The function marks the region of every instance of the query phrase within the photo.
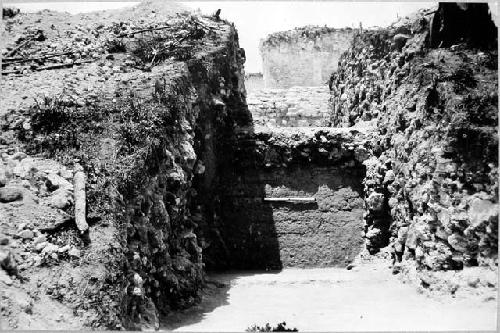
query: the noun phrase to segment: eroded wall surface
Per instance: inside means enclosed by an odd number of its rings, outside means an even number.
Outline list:
[[[332,167],[305,166],[292,169],[280,169],[273,171],[251,170],[240,173],[238,181],[224,197],[224,217],[227,223],[222,233],[233,260],[237,261],[233,266],[246,268],[319,267],[347,265],[360,251],[363,244],[363,212],[362,185],[363,169],[343,169]],[[265,201],[270,198],[286,200],[297,197],[314,198],[315,202]]]
[[[294,86],[317,86],[325,84],[336,67],[341,54],[349,47],[355,31],[351,29],[336,29],[324,27],[304,27],[293,30],[271,34],[265,40],[261,41],[260,50],[263,62],[263,75],[266,88],[286,88]]]
[[[234,167],[238,169],[227,170],[224,177],[223,204],[220,232],[221,237],[220,254],[219,268],[230,267],[245,269],[273,269],[285,267],[345,266],[361,251],[363,242],[363,188],[362,181],[365,171],[362,161],[368,158],[371,145],[368,132],[311,129],[306,131],[291,131],[285,128],[280,131],[271,129],[261,132],[241,134],[238,139],[238,151],[235,155]],[[312,198],[314,202],[265,201],[267,199],[285,199],[298,197]]]

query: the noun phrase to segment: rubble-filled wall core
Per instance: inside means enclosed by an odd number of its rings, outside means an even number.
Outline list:
[[[243,53],[239,47],[236,30],[226,22],[185,12],[166,17],[167,21],[153,15],[146,18],[132,15],[136,20],[118,25],[100,20],[98,13],[91,22],[96,25],[95,32],[83,43],[81,35],[71,33],[81,30],[85,21],[60,14],[59,21],[69,21],[60,34],[42,30],[36,32],[40,37],[32,45],[30,56],[45,52],[45,48],[73,47],[69,56],[47,58],[48,65],[17,63],[11,59],[5,66],[2,89],[14,92],[2,97],[1,164],[1,216],[19,206],[10,219],[2,219],[2,270],[9,261],[9,274],[20,277],[31,276],[26,284],[15,284],[9,287],[27,299],[52,297],[71,310],[64,322],[73,328],[144,329],[158,328],[160,318],[171,311],[188,307],[199,301],[204,279],[202,244],[203,233],[213,224],[219,170],[232,149],[230,144],[235,126],[249,126],[252,118],[245,104]],[[71,179],[75,163],[82,165],[86,179],[88,230],[79,230],[73,220],[73,188],[64,186],[65,177]],[[18,298],[3,298],[9,309],[9,327],[23,327],[23,311]],[[5,34],[7,46],[16,45],[17,32],[31,34],[9,20]],[[45,12],[13,18],[29,25],[35,21],[44,22]],[[159,43],[177,45],[154,54],[148,52]],[[57,201],[43,199],[59,187]],[[60,320],[47,313],[48,328]],[[147,5],[132,10],[150,13],[152,8]],[[59,218],[47,226],[49,213]],[[41,206],[33,206],[26,198],[41,202]],[[85,61],[74,61],[75,53]],[[33,157],[46,159],[43,165]],[[18,218],[26,219],[23,225],[18,224]],[[27,236],[19,241],[19,233]]]
[[[261,42],[259,46],[263,63],[263,76],[266,88],[288,88],[294,86],[319,86],[325,84],[333,71],[337,68],[337,64],[341,54],[348,48],[355,30],[349,28],[339,29],[324,27],[307,26],[288,31],[273,33]]]
[[[497,267],[498,247],[498,92],[497,29],[489,16],[487,4],[466,4],[442,3],[432,16],[424,12],[384,29],[369,31],[355,37],[351,48],[341,56],[338,69],[332,76],[332,123],[336,126],[349,126],[361,123],[377,125],[379,138],[373,157],[366,161],[367,171],[365,186],[366,207],[365,222],[367,246],[372,253],[387,245],[391,247],[396,265],[415,262],[420,269],[446,270],[479,265]],[[471,20],[482,16],[481,24],[475,25],[473,30],[454,29],[458,18]]]

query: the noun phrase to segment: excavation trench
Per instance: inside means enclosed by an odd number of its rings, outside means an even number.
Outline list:
[[[77,327],[137,330],[163,328],[190,330],[241,331],[252,325],[285,321],[301,330],[493,329],[496,309],[493,302],[429,303],[409,287],[402,287],[388,269],[389,258],[373,269],[356,263],[344,269],[365,247],[371,254],[385,248],[393,256],[395,272],[417,268],[424,273],[479,265],[497,272],[497,111],[497,53],[477,51],[459,43],[497,34],[491,19],[472,33],[454,29],[455,14],[487,14],[487,7],[442,5],[429,23],[427,13],[413,22],[403,20],[399,27],[363,32],[318,28],[311,34],[300,29],[271,36],[268,56],[277,61],[265,62],[264,74],[278,75],[264,84],[278,87],[247,94],[244,79],[245,51],[239,47],[237,28],[218,17],[177,13],[173,19],[154,14],[149,1],[132,22],[116,25],[114,19],[105,18],[96,37],[86,33],[85,46],[97,52],[81,52],[82,63],[66,56],[44,66],[29,62],[7,64],[1,91],[17,92],[2,97],[0,186],[21,192],[1,204],[0,213],[8,237],[2,241],[2,258],[15,258],[21,275],[8,277],[15,283],[5,289],[26,294],[26,303],[8,295],[7,309],[14,308],[8,328],[30,329],[49,318],[45,327]],[[56,216],[66,223],[72,215],[72,190],[57,187],[72,180],[76,160],[83,167],[86,178],[88,237],[84,242],[78,230],[59,230]],[[47,33],[24,51],[40,58],[53,45],[81,47],[83,35],[66,34],[70,30],[83,31],[78,17],[58,33]],[[26,24],[6,33],[6,45],[14,50],[21,39],[32,40],[31,26],[43,22],[44,12],[26,18]],[[492,278],[462,279],[458,272],[446,287],[452,294],[467,284],[496,288]],[[425,275],[415,280],[429,290],[439,285]],[[497,39],[485,38],[476,46],[496,50]],[[50,309],[61,304],[69,308],[63,321]],[[285,47],[295,33],[307,39],[292,47]],[[57,186],[48,186],[53,172],[64,178]],[[44,230],[52,230],[42,250],[38,242]],[[321,70],[320,53],[328,66]],[[32,302],[37,306],[27,311],[25,305]],[[320,34],[331,34],[331,38],[315,38]],[[283,58],[286,49],[296,55]],[[50,164],[50,172],[37,165]],[[441,49],[428,48],[427,40]]]
[[[163,320],[166,329],[193,329],[197,330],[224,329],[243,330],[253,324],[249,318],[241,318],[238,328],[233,321],[229,326],[219,323],[214,326],[205,326],[204,320],[211,311],[219,311],[232,302],[230,298],[233,288],[243,287],[242,294],[251,293],[271,304],[276,297],[300,297],[300,293],[307,293],[319,283],[320,288],[336,283],[331,278],[337,276],[363,249],[364,222],[363,218],[364,206],[363,180],[367,171],[363,163],[370,156],[371,134],[370,130],[332,128],[315,126],[305,127],[265,127],[249,125],[236,128],[234,141],[229,145],[221,147],[231,152],[214,154],[215,150],[206,145],[202,155],[207,167],[200,182],[202,188],[211,188],[209,178],[216,179],[219,185],[214,193],[217,210],[212,212],[214,216],[200,237],[203,245],[203,262],[208,273],[207,284],[201,304],[183,312],[173,313]],[[259,317],[259,310],[248,304],[247,312],[252,310],[257,324],[267,317]],[[212,157],[218,157],[217,174],[210,172]],[[273,296],[265,291],[270,284],[279,288],[278,294]],[[318,116],[304,117],[312,125],[317,125]],[[284,315],[284,319],[298,319],[299,313]],[[323,305],[312,302],[309,306],[320,310]],[[303,278],[312,273],[310,280]],[[293,116],[284,116],[290,121]],[[300,276],[297,281],[293,274]],[[236,316],[242,314],[234,310]],[[232,156],[225,159],[220,156]]]
[[[204,262],[208,271],[257,269],[278,270],[287,267],[346,267],[363,248],[364,205],[363,182],[367,170],[363,162],[371,156],[371,130],[322,127],[327,121],[329,90],[324,86],[314,87],[295,87],[288,89],[268,89],[252,90],[247,94],[248,108],[254,121],[247,126],[236,127],[232,143],[221,147],[229,151],[210,156],[205,161],[215,157],[219,159],[217,199],[219,209],[210,227],[204,231],[208,243],[203,253]]]
[[[161,330],[188,331],[244,331],[255,325],[286,323],[288,328],[297,328],[300,332],[343,330],[349,331],[392,330],[436,330],[491,329],[495,327],[495,302],[475,301],[472,308],[470,299],[448,299],[430,298],[420,293],[410,284],[404,284],[388,269],[390,261],[370,259],[348,270],[344,267],[364,248],[364,198],[363,188],[367,170],[364,163],[371,157],[371,131],[363,130],[314,127],[248,128],[238,129],[231,163],[226,165],[220,180],[220,218],[215,226],[212,242],[203,252],[207,270],[206,283],[200,303],[188,309],[171,313],[162,320]],[[391,309],[393,315],[387,316],[387,308]]]

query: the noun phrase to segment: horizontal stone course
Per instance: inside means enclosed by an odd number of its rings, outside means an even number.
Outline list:
[[[270,127],[279,127],[283,126],[287,127],[304,126],[323,126],[328,125],[329,117],[328,101],[330,96],[327,86],[319,86],[317,87],[294,87],[287,89],[267,89],[255,90],[248,93],[247,103],[253,118],[255,125],[262,125]]]

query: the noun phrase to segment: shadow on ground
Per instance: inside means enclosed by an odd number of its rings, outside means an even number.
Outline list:
[[[196,324],[206,319],[208,314],[223,306],[229,305],[229,296],[230,290],[235,281],[241,278],[256,276],[264,274],[277,274],[281,271],[230,271],[222,273],[208,273],[206,284],[202,292],[202,299],[200,303],[187,309],[173,312],[168,315],[161,318],[160,330],[164,330],[169,331]]]

